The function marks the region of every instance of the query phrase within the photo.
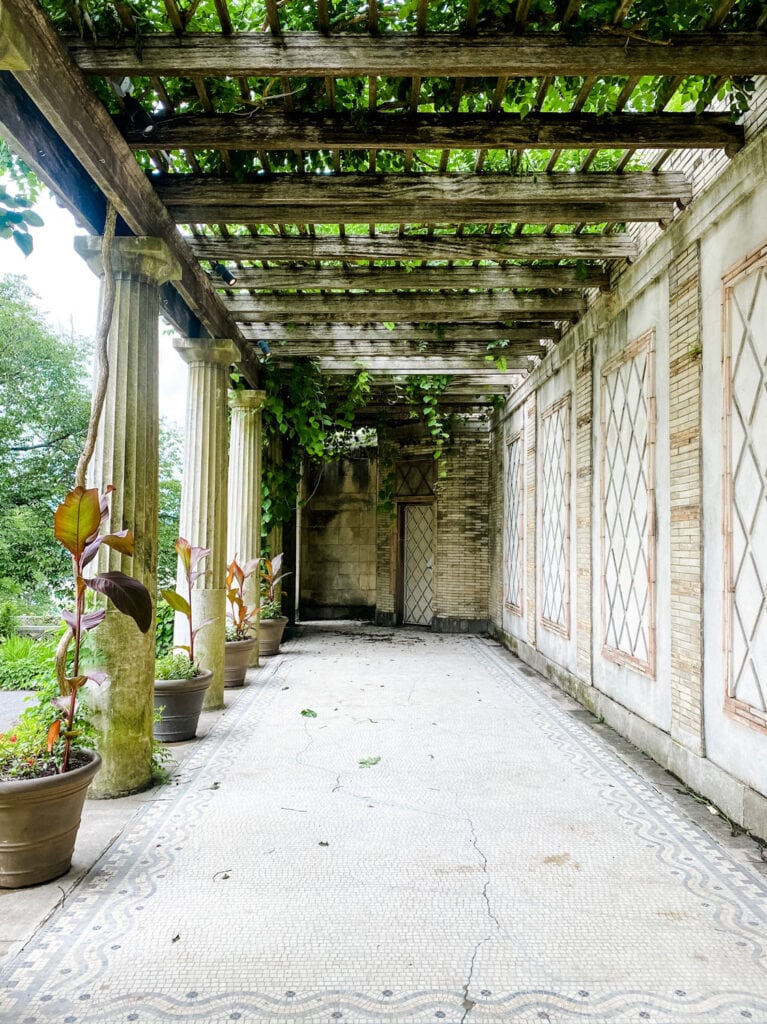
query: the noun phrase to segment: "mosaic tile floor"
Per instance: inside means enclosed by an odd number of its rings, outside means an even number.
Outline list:
[[[178,784],[159,790],[69,903],[11,963],[2,976],[0,1019],[4,1024],[106,1024],[180,1021],[217,1022],[472,1022],[767,1022],[767,884],[738,852],[721,846],[684,815],[669,797],[621,760],[594,731],[500,647],[477,638],[438,636],[420,631],[309,629],[266,667],[183,766]]]

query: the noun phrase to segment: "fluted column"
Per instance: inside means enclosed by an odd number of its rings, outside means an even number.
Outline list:
[[[102,547],[100,567],[125,571],[143,582],[154,599],[157,585],[158,479],[158,325],[160,284],[180,278],[180,268],[161,238],[119,237],[114,240],[111,263],[116,287],[114,311],[108,342],[109,379],[96,449],[89,473],[89,483],[102,489],[113,484],[109,532],[131,528],[135,537],[135,552],[132,559]],[[133,621],[108,604],[106,620],[93,637],[110,680],[92,696],[103,766],[89,790],[92,797],[116,797],[146,788],[151,782],[154,670],[154,629],[142,635]],[[75,247],[96,273],[101,274],[101,239],[92,237],[75,238]]]
[[[223,707],[224,685],[224,653],[226,618],[225,582],[226,568],[228,449],[227,400],[230,367],[239,354],[235,344],[229,339],[181,339],[173,344],[189,367],[184,460],[181,495],[180,534],[196,546],[210,548],[210,553],[200,567],[205,572],[196,582],[192,600],[193,618],[195,623],[211,620],[197,635],[195,647],[198,663],[214,675],[207,692],[204,707],[210,710]],[[176,618],[176,643],[188,643],[186,623]]]
[[[262,446],[261,411],[265,398],[264,391],[240,390],[228,393],[231,412],[229,459],[229,483],[228,560],[236,556],[241,565],[261,555],[261,452]],[[250,606],[259,606],[259,575],[255,572],[245,584],[245,601]],[[258,665],[258,643],[250,660],[252,665]]]

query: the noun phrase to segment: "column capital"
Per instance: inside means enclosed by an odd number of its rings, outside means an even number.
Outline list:
[[[113,273],[122,276],[132,276],[146,278],[159,286],[168,281],[181,279],[182,274],[180,265],[163,239],[145,236],[117,236],[113,241],[111,259]],[[75,250],[86,262],[92,271],[99,276],[103,275],[102,257],[101,253],[102,239],[97,236],[77,236],[74,241]]]
[[[231,339],[214,339],[180,338],[174,340],[173,347],[187,364],[203,363],[228,366],[236,362],[239,358],[239,349]]]
[[[254,411],[262,409],[266,399],[266,391],[241,389],[240,390],[229,390],[229,405],[231,409],[241,409],[247,411]]]

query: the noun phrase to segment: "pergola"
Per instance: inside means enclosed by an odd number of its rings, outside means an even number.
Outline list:
[[[309,356],[339,379],[367,368],[384,396],[404,374],[449,375],[444,402],[470,411],[515,387],[638,253],[652,230],[662,229],[694,199],[691,153],[733,155],[744,144],[744,132],[733,113],[746,99],[750,76],[767,73],[767,16],[757,0],[690,0],[680,14],[641,0],[437,4],[429,0],[401,4],[249,3],[205,0],[67,5],[53,20],[32,0],[0,1],[0,132],[95,236],[103,231],[108,201],[118,212],[116,353],[129,349],[131,330],[156,337],[157,303],[185,340],[177,347],[191,367],[187,470],[182,523],[196,542],[221,549],[201,602],[223,624],[223,564],[228,514],[220,507],[228,368],[235,362],[253,389],[235,400],[231,465],[247,464],[248,483],[229,486],[229,545],[245,555],[257,544],[249,509],[259,493],[259,341],[267,343],[280,364]],[[157,497],[141,497],[156,468],[156,413],[147,415],[152,368],[138,355],[135,371],[115,359],[113,408],[137,391],[137,405],[101,443],[101,480],[115,483],[136,514],[118,506],[115,516],[145,520],[148,538]],[[112,792],[136,786],[121,766],[101,784]],[[151,545],[136,551],[151,584]],[[80,246],[98,271],[98,245]],[[503,351],[503,372],[487,355]]]

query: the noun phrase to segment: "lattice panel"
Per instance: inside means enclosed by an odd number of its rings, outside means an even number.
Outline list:
[[[398,497],[429,496],[433,494],[433,487],[434,459],[413,460],[397,462],[395,492]]]
[[[522,498],[521,483],[522,462],[521,458],[522,450],[521,435],[517,434],[508,445],[505,471],[506,512],[504,522],[504,601],[513,608],[520,609],[522,600],[521,529]]]
[[[404,620],[408,624],[430,625],[433,617],[432,601],[433,597],[433,512],[432,505],[408,505],[405,510],[405,585]]]
[[[730,592],[728,696],[755,712],[760,719],[767,714],[767,435],[767,266],[763,264],[734,284],[729,291],[728,330],[730,344],[728,469],[729,481],[729,528],[728,547]]]
[[[569,414],[570,404],[569,395],[544,412],[541,419],[542,437],[541,451],[542,465],[542,517],[541,522],[542,564],[541,573],[542,595],[542,620],[545,625],[567,635],[569,631],[569,557]]]
[[[652,666],[652,556],[651,513],[652,487],[650,402],[652,390],[650,341],[648,337],[602,376],[603,455],[602,462],[602,575],[603,639],[605,652],[625,656],[639,668],[649,672]]]

